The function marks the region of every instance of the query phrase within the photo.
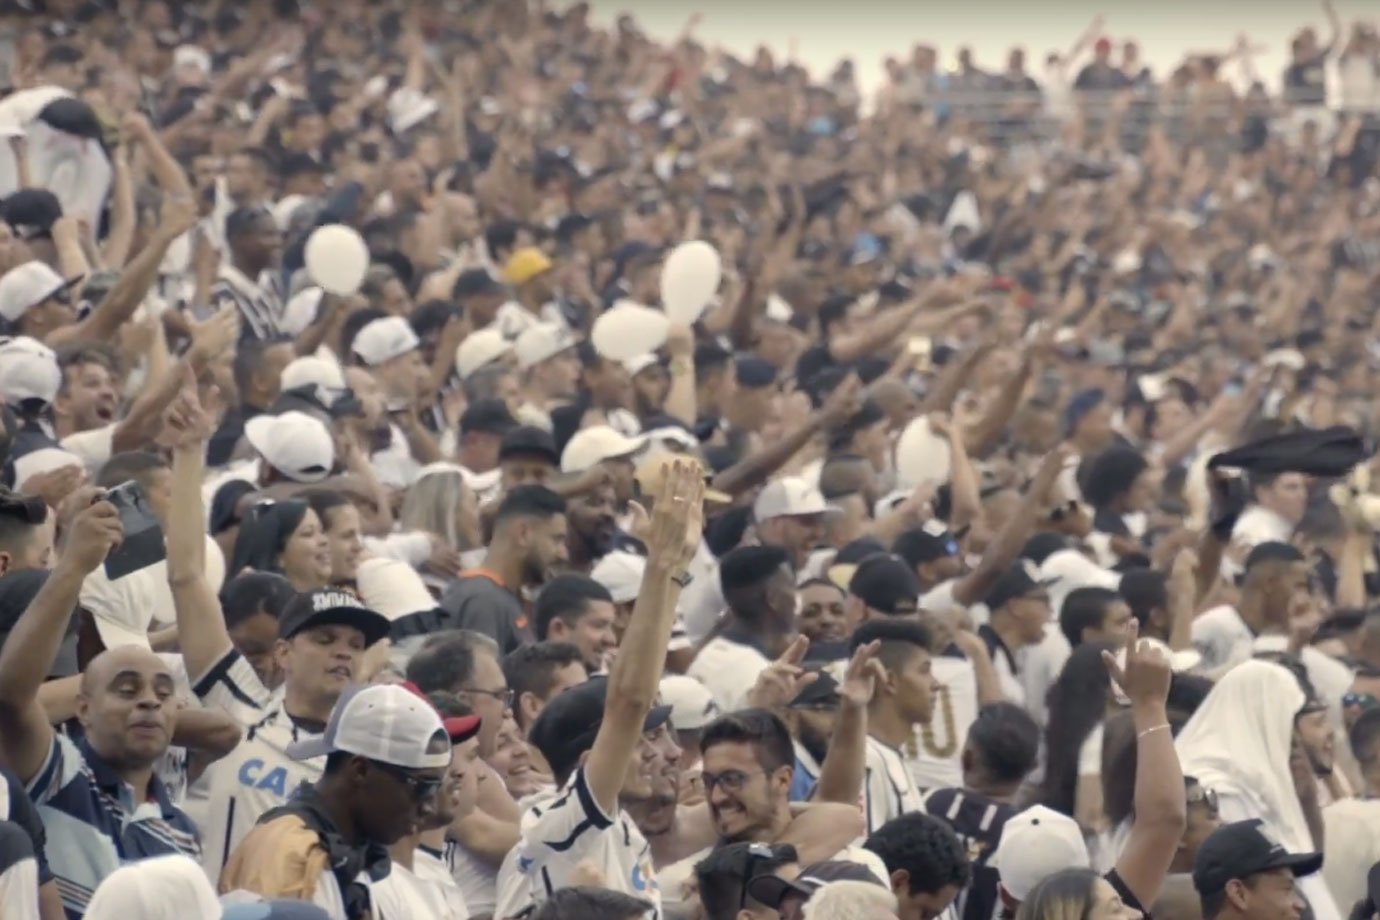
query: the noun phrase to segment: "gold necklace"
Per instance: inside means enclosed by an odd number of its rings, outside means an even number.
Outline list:
[[[920,735],[927,753],[938,758],[947,758],[952,756],[957,749],[958,744],[955,715],[948,686],[939,686],[936,692],[945,729],[946,741],[943,746],[936,745],[933,727],[933,715],[930,721],[920,726]],[[912,757],[918,756],[918,745],[913,731],[907,743],[907,752]]]

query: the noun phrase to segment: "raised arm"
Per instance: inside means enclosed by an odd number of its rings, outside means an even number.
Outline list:
[[[170,510],[167,538],[167,572],[173,598],[181,646],[187,672],[193,683],[200,680],[233,648],[219,601],[205,574],[205,552],[204,507],[201,492],[206,441],[209,437],[210,422],[202,408],[193,381],[184,387],[169,416],[168,425],[174,436]]]
[[[84,489],[72,496],[72,506],[81,508],[72,521],[63,551],[45,583],[15,625],[0,651],[0,746],[9,765],[26,784],[37,775],[49,755],[54,733],[38,695],[57,655],[79,599],[81,586],[87,575],[103,562],[108,553],[124,537],[118,512],[112,503],[101,499],[96,489]]]
[[[704,484],[696,465],[675,461],[657,496],[646,541],[649,553],[640,591],[609,678],[605,714],[585,767],[586,781],[597,804],[607,814],[614,813],[627,768],[642,734],[644,721],[655,701],[675,617],[681,577],[701,538]]]
[[[885,679],[885,672],[875,657],[881,642],[873,642],[859,647],[852,655],[843,681],[839,688],[840,702],[839,714],[817,782],[811,798],[816,801],[848,804],[856,807],[862,795],[866,766],[867,708],[873,697],[878,679]]]
[[[1134,792],[1134,817],[1125,846],[1114,869],[1141,904],[1154,904],[1168,872],[1186,825],[1186,799],[1184,781],[1167,715],[1170,669],[1168,658],[1151,646],[1138,643],[1138,631],[1134,622],[1125,647],[1125,668],[1119,666],[1111,652],[1103,652],[1104,662],[1113,680],[1130,699],[1136,735],[1136,774]]]

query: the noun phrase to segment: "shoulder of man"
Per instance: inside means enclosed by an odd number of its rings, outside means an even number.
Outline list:
[[[244,889],[270,899],[277,898],[311,900],[322,873],[329,869],[328,852],[322,845],[319,835],[298,814],[270,812],[255,826],[230,855],[221,874],[219,888],[221,893]]]

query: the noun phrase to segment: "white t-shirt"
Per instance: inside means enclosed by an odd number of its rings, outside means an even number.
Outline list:
[[[1201,669],[1206,672],[1213,672],[1249,659],[1252,654],[1254,635],[1234,607],[1223,605],[1211,609],[1198,616],[1191,625],[1191,639],[1195,648],[1202,656]]]
[[[687,569],[691,581],[681,593],[678,608],[683,617],[689,637],[695,642],[699,642],[711,631],[727,604],[722,593],[718,561],[702,540]]]
[[[211,878],[217,881],[228,857],[266,811],[284,804],[303,782],[315,782],[324,771],[325,757],[298,762],[286,754],[286,747],[293,742],[320,737],[297,727],[283,708],[281,695],[270,694],[246,659],[233,649],[205,675],[193,683],[193,691],[208,708],[221,708],[237,720],[245,730],[240,744],[228,755],[210,766],[207,771],[209,790],[203,827],[203,866]]]
[[[498,870],[489,863],[478,858],[454,841],[447,841],[444,857],[448,873],[455,883],[470,911],[477,915],[493,912],[498,899],[497,888]]]
[[[919,735],[915,756],[906,758],[907,767],[916,787],[922,790],[962,785],[961,753],[969,730],[977,717],[979,702],[974,665],[967,658],[936,656],[932,660],[932,672],[940,687],[935,696],[932,716],[928,727],[934,750],[927,745],[924,733],[918,729]],[[935,752],[950,750],[944,757]]]
[[[83,580],[79,604],[95,617],[98,627],[103,619],[142,635],[153,629],[167,628],[176,624],[176,611],[168,579],[166,559],[111,581],[106,575],[104,566],[99,566]],[[212,537],[205,535],[205,574],[213,592],[219,592],[225,579],[226,564],[223,553]]]
[[[700,681],[709,689],[722,712],[729,712],[747,707],[747,698],[758,677],[771,663],[761,652],[754,648],[717,636],[704,646],[688,670],[688,675]]]
[[[1248,547],[1253,547],[1264,542],[1290,542],[1295,526],[1274,511],[1258,505],[1251,505],[1239,517],[1232,531],[1232,542]]]
[[[87,473],[94,476],[113,454],[113,435],[118,423],[111,423],[98,428],[81,432],[76,432],[61,439],[59,443],[62,448],[71,452],[80,458]]]
[[[866,742],[865,775],[862,804],[866,823],[866,835],[870,835],[888,822],[907,813],[923,809],[923,799],[912,778],[902,753],[869,735]]]
[[[1016,653],[1019,670],[1017,677],[1021,687],[1025,708],[1040,726],[1046,725],[1048,715],[1046,699],[1049,689],[1054,683],[1071,653],[1070,645],[1055,621],[1045,624],[1043,640],[1038,644],[1021,648]]]
[[[499,871],[497,917],[514,917],[531,903],[540,903],[555,889],[569,886],[572,873],[583,863],[589,862],[600,868],[608,889],[652,901],[654,920],[661,920],[661,897],[649,845],[632,820],[619,808],[611,815],[605,813],[594,799],[581,768],[555,797],[536,802],[523,813],[520,841],[505,859]]]
[[[1336,904],[1353,904],[1365,897],[1367,892],[1367,875],[1372,866],[1380,860],[1380,801],[1354,798],[1348,798],[1332,803],[1323,809],[1326,854],[1322,874]]]
[[[442,865],[442,878],[423,868],[424,860],[439,862],[436,858],[420,850],[414,855],[414,869],[409,869],[394,861],[387,877],[370,885],[374,920],[412,920],[419,917],[428,920],[467,920],[469,913],[459,890]]]

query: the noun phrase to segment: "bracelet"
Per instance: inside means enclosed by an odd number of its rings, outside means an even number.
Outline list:
[[[1167,730],[1171,728],[1170,723],[1165,723],[1143,730],[1137,734],[1137,741],[1152,733],[1162,730]]]

